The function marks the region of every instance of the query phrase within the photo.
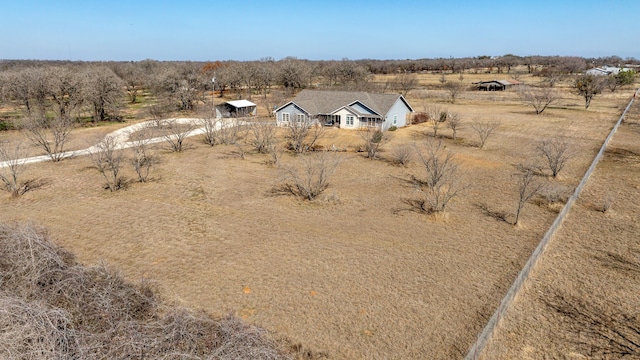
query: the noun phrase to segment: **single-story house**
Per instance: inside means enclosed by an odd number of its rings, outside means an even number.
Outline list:
[[[486,81],[474,82],[473,84],[477,90],[490,91],[501,91],[506,90],[506,88],[510,86],[523,84],[522,82],[512,79],[510,80],[496,80]]]
[[[235,100],[233,101],[228,101],[222,104],[216,106],[216,117],[221,118],[239,117],[254,116],[256,115],[257,105],[247,100]]]
[[[303,90],[292,100],[274,110],[278,126],[285,126],[294,121],[300,122],[307,121],[313,121],[325,126],[334,126],[349,129],[357,129],[367,127],[377,127],[385,131],[393,126],[398,127],[403,127],[407,125],[407,119],[414,111],[405,98],[399,94],[380,94],[364,92],[309,90]]]
[[[633,70],[629,68],[614,67],[608,66],[604,66],[602,67],[598,67],[587,70],[586,73],[587,75],[604,76],[612,75],[616,75],[621,72]]]

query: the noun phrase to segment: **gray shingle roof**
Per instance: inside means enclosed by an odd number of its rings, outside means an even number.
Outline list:
[[[397,94],[376,94],[364,92],[334,91],[314,90],[303,90],[291,101],[299,106],[312,115],[329,114],[340,108],[350,105],[356,102],[360,102],[381,116],[385,116],[401,95]]]

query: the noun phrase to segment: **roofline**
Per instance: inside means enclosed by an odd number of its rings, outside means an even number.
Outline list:
[[[290,101],[285,104],[274,110],[273,109],[273,113],[274,113],[292,104],[294,105],[305,112],[307,115],[311,116],[312,114],[301,106],[294,102],[294,101]]]
[[[347,105],[351,107],[351,106],[356,103],[360,103],[360,104],[365,107],[369,110],[371,111],[375,114],[381,117],[383,116],[377,112],[364,102],[360,100],[356,100],[352,102]]]
[[[415,111],[404,97],[405,96],[399,95],[399,97],[405,104],[410,110],[411,112],[415,112]]]

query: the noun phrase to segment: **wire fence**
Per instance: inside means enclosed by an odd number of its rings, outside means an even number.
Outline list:
[[[477,360],[492,336],[497,326],[525,281],[549,242],[564,221],[565,217],[573,205],[579,197],[581,192],[603,155],[610,141],[627,114],[640,90],[640,87],[634,94],[633,98],[629,102],[624,111],[610,132],[581,181],[540,242],[523,268],[506,294],[501,301],[500,304],[478,337],[465,356],[465,360]]]

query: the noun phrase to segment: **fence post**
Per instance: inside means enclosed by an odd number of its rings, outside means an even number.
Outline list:
[[[625,116],[631,107],[640,88],[638,88],[631,99],[620,117],[604,141],[600,149],[576,189],[554,221],[530,257],[501,301],[496,310],[483,329],[474,343],[465,356],[465,360],[469,360],[478,359],[487,344],[491,338],[500,320],[509,307],[516,294],[521,288],[549,242],[561,225],[570,208],[578,198],[587,181],[593,172],[604,153],[608,144],[622,122]]]

